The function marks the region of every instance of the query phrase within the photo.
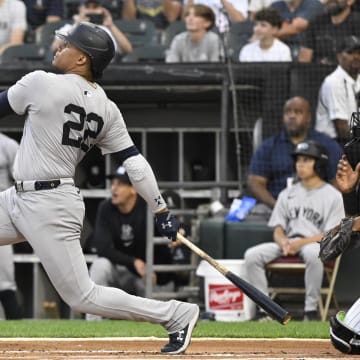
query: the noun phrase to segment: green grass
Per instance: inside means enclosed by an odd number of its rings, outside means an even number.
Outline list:
[[[166,337],[167,335],[164,329],[160,326],[147,323],[140,323],[128,321],[112,321],[110,320],[90,322],[82,320],[20,320],[16,321],[0,321],[0,337],[86,337],[148,337],[152,336],[159,337]],[[329,322],[310,322],[291,321],[286,325],[282,325],[276,322],[267,322],[263,323],[255,322],[221,322],[199,321],[192,337],[218,337],[241,338],[318,338],[329,339]]]

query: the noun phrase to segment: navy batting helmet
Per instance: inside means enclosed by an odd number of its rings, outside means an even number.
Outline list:
[[[92,23],[82,22],[75,26],[68,34],[56,33],[56,35],[75,46],[89,56],[91,63],[91,68],[94,78],[100,78],[104,69],[108,66],[115,54],[115,47],[112,39],[107,32],[100,27]]]
[[[328,170],[327,172],[328,164],[328,156],[326,148],[322,145],[312,140],[308,140],[298,143],[292,155],[295,161],[297,155],[302,155],[310,157],[316,159],[314,170],[323,180],[328,181]]]

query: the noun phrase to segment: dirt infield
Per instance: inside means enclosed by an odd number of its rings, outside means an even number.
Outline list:
[[[174,356],[165,356],[158,352],[167,339],[149,338],[108,338],[104,339],[0,339],[0,359],[51,360],[55,359],[82,360],[143,359],[165,359],[174,358]],[[194,338],[185,355],[176,355],[175,358],[187,360],[192,359],[224,359],[228,360],[237,359],[257,360],[262,359],[271,360],[280,359],[284,360],[293,359],[303,360],[322,359],[353,359],[355,358],[340,353],[333,348],[328,340],[296,339],[215,339],[211,338],[205,339],[198,339]]]

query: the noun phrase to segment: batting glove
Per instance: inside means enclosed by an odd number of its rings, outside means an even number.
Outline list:
[[[180,225],[178,221],[170,212],[171,211],[165,211],[167,212],[157,213],[155,215],[155,222],[159,232],[162,235],[173,241],[176,241],[177,235]]]

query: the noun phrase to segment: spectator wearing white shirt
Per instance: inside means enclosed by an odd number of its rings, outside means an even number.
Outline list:
[[[0,0],[0,57],[6,48],[15,45],[23,44],[25,32],[27,28],[26,15],[26,8],[23,2],[18,0]]]
[[[184,0],[184,14],[185,14],[187,7],[196,4],[200,4],[205,5],[209,7],[213,10],[216,19],[215,24],[219,31],[222,33],[228,30],[231,25],[231,23],[244,21],[247,17],[248,11],[248,0]]]
[[[360,68],[360,38],[353,36],[349,36],[344,38],[338,49],[337,54],[338,65],[336,69],[324,79],[319,92],[318,103],[316,113],[316,122],[315,129],[337,139],[341,144],[347,142],[349,135],[349,123],[352,113],[359,111],[359,105],[358,100],[360,89],[360,78],[359,74]]]
[[[272,8],[266,8],[257,12],[254,17],[255,22],[254,29],[254,36],[257,40],[244,46],[240,51],[239,60],[241,62],[275,62],[279,61],[284,62],[288,62],[292,61],[290,47],[275,37],[282,25],[283,19],[277,10]]]

